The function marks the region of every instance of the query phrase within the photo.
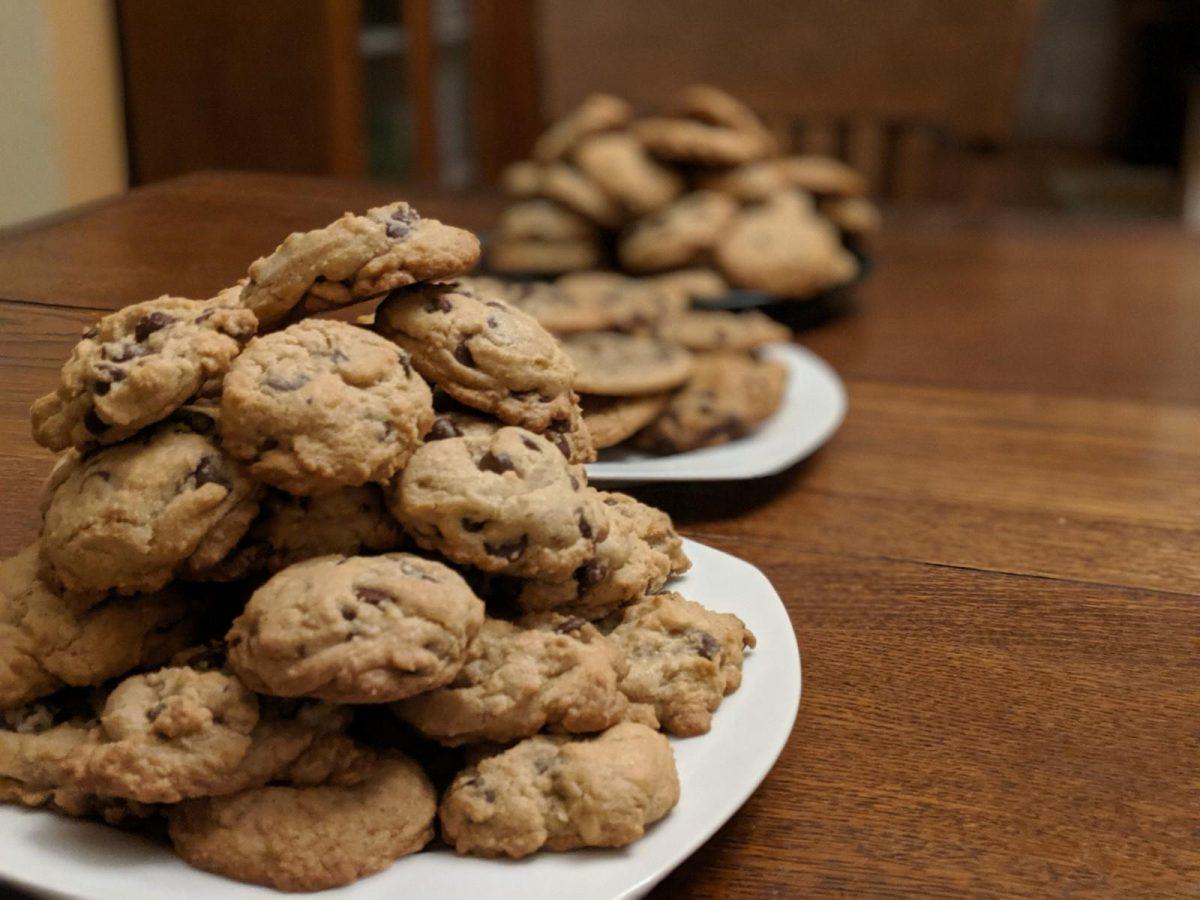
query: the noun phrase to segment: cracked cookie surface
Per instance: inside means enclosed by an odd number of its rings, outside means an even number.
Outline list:
[[[201,434],[181,423],[167,423],[124,443],[104,448],[87,455],[66,458],[53,472],[46,499],[42,537],[42,554],[57,580],[72,593],[115,591],[122,593],[150,592],[161,588],[176,574],[194,575],[219,562],[245,533],[256,513],[260,489],[239,464],[224,454],[211,435]],[[196,420],[211,427],[211,421],[199,415]]]
[[[639,839],[649,825],[665,816],[679,800],[679,781],[668,739],[644,725],[627,722],[618,724],[589,741],[536,735],[464,769],[456,778],[442,800],[438,811],[444,837],[460,854],[522,858],[540,849],[567,850],[582,847],[620,847]]]
[[[288,319],[382,295],[393,289],[428,279],[451,277],[469,270],[479,258],[479,240],[469,232],[423,217],[405,202],[396,202],[369,210],[364,216],[347,213],[325,228],[291,234],[269,255],[256,260],[249,268],[248,280],[240,292],[243,304],[255,312],[263,328],[275,327]]]
[[[566,577],[593,554],[595,543],[605,537],[609,528],[603,507],[586,488],[582,467],[571,466],[547,440],[521,428],[503,427],[490,434],[482,433],[429,442],[419,449],[392,488],[388,498],[389,507],[419,545],[445,554],[450,559],[488,571],[525,576]]]
[[[410,353],[416,369],[453,398],[466,405],[493,414],[508,423],[546,434],[572,461],[589,461],[595,453],[586,434],[573,386],[576,371],[551,334],[530,317],[497,298],[478,292],[468,283],[426,285],[393,294],[377,309],[375,329]]]
[[[556,731],[595,733],[623,719],[628,702],[616,685],[628,669],[623,656],[590,624],[563,616],[550,616],[514,622],[487,618],[468,650],[467,661],[451,684],[393,705],[395,713],[427,736],[449,746],[482,741],[504,742],[532,735],[546,728]]]
[[[267,483],[298,495],[372,482],[384,482],[400,469],[423,437],[433,419],[431,390],[411,364],[408,353],[384,338],[342,321],[306,320],[253,341],[230,369],[222,392],[220,424],[223,443],[232,455],[247,462],[250,473]]]
[[[104,317],[86,331],[63,368],[58,389],[34,402],[31,411],[34,440],[53,451],[117,442],[162,419],[191,399],[208,379],[222,375],[257,328],[253,313],[239,306],[229,290],[213,301],[196,301],[166,296],[129,306]]]
[[[308,696],[344,703],[376,703],[396,700],[443,685],[454,678],[483,619],[483,604],[457,573],[442,564],[411,554],[391,553],[372,557],[323,556],[285,568],[255,592],[227,636],[230,666],[255,690],[279,696]]]
[[[619,623],[608,633],[608,638],[625,652],[631,665],[620,686],[632,703],[651,705],[664,730],[677,736],[693,736],[709,732],[712,714],[723,698],[740,687],[744,647],[755,647],[756,638],[736,615],[714,612],[671,591],[646,597],[622,611]]]

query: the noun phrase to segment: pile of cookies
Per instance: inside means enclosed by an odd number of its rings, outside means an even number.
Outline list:
[[[779,144],[751,109],[722,90],[706,85],[692,85],[681,91],[666,113],[637,119],[627,101],[608,94],[594,94],[537,139],[530,160],[514,164],[503,174],[502,185],[514,201],[502,214],[488,249],[488,265],[496,273],[548,275],[614,265],[631,274],[656,273],[698,266],[709,267],[734,287],[760,291],[782,298],[805,298],[853,280],[859,271],[856,258],[848,249],[879,225],[879,211],[865,198],[866,184],[860,174],[834,158],[816,156],[782,156]]]
[[[668,516],[627,496],[593,489],[580,464],[594,455],[569,356],[534,319],[478,286],[452,280],[477,262],[475,237],[396,203],[288,238],[237,285],[206,301],[164,297],[108,314],[81,336],[54,391],[32,406],[34,439],[60,455],[45,490],[37,541],[0,565],[0,800],[157,831],[188,863],[229,877],[295,891],[351,883],[440,838],[461,854],[520,857],[539,851],[628,845],[677,803],[680,785],[667,735],[702,735],[722,698],[740,684],[743,652],[755,639],[735,616],[712,612],[664,587],[690,564]],[[313,313],[382,297],[372,329]]]
[[[672,454],[720,444],[746,435],[772,415],[782,402],[788,370],[779,362],[761,357],[759,351],[770,344],[791,341],[791,330],[758,311],[735,312],[694,308],[691,303],[723,293],[725,284],[711,272],[695,268],[642,279],[611,272],[593,271],[565,274],[554,282],[506,281],[484,276],[464,279],[478,291],[502,297],[556,335],[576,371],[574,386],[581,396],[582,416],[597,450],[621,445],[652,454]]]

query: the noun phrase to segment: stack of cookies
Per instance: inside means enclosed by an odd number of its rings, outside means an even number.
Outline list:
[[[746,435],[772,415],[783,401],[787,372],[782,363],[761,357],[759,351],[768,345],[791,340],[791,330],[758,311],[734,312],[693,308],[692,302],[723,292],[725,283],[713,273],[698,269],[680,271],[652,278],[631,278],[615,272],[590,271],[564,275],[552,283],[500,280],[487,277],[465,279],[477,291],[501,296],[555,334],[575,370],[574,386],[580,395],[584,421],[597,450],[622,445],[653,454],[673,454],[724,443]]]
[[[866,183],[858,173],[836,159],[818,156],[782,157],[778,142],[750,109],[724,91],[705,85],[693,85],[681,91],[665,114],[635,119],[631,105],[613,95],[594,94],[540,137],[529,160],[512,165],[503,175],[502,185],[515,202],[500,217],[488,251],[489,268],[498,273],[548,275],[614,265],[632,274],[649,274],[701,266],[717,271],[732,286],[786,298],[805,298],[853,280],[859,269],[849,247],[878,226],[879,212],[865,197]]]
[[[34,439],[60,456],[46,487],[39,539],[0,565],[0,800],[138,827],[160,824],[183,860],[214,873],[289,890],[319,890],[369,875],[440,837],[461,854],[520,857],[542,850],[628,845],[677,803],[680,787],[667,735],[702,735],[722,698],[740,684],[743,651],[755,638],[735,616],[712,612],[664,587],[690,564],[668,516],[629,497],[590,488],[581,463],[594,455],[569,356],[534,319],[478,286],[451,280],[477,262],[476,238],[396,202],[287,239],[235,286],[206,301],[161,297],[106,316],[82,335],[54,391],[32,407]],[[382,297],[373,329],[312,314]]]

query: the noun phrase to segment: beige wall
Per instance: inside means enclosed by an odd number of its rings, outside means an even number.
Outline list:
[[[127,181],[117,44],[110,3],[105,0],[5,0],[0,5],[0,223],[6,225],[123,191]]]

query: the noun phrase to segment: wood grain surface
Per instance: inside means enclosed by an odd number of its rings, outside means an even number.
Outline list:
[[[805,661],[804,696],[795,732],[777,766],[745,808],[657,890],[661,897],[916,895],[1200,895],[1200,834],[1196,790],[1200,764],[1200,378],[1200,240],[1163,225],[1073,222],[1048,215],[969,218],[942,210],[893,215],[874,252],[877,268],[858,289],[852,314],[800,337],[847,377],[851,409],[842,430],[815,456],[779,476],[749,483],[642,487],[640,496],[671,511],[686,534],[747,559],[767,572],[788,606]],[[57,369],[81,329],[100,311],[165,292],[207,297],[290,232],[399,195],[453,223],[485,229],[499,207],[496,197],[432,195],[381,186],[286,177],[227,174],[188,177],[0,237],[0,486],[6,499],[0,553],[9,554],[35,535],[37,494],[51,458],[28,438],[27,404],[54,385]]]

